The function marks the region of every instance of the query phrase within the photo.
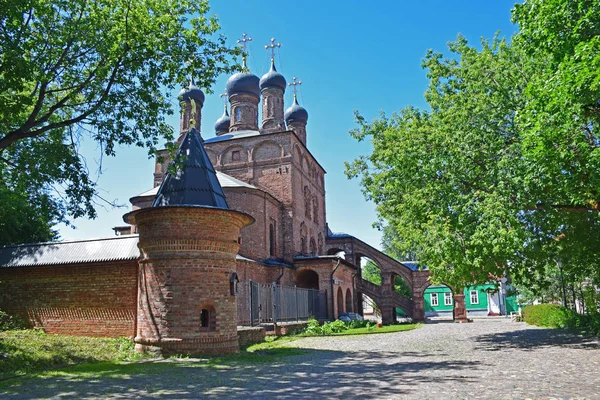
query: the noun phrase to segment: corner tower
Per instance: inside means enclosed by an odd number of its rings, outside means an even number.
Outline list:
[[[124,215],[124,221],[138,226],[140,257],[138,272],[138,292],[137,327],[135,341],[137,350],[157,352],[164,355],[187,353],[194,354],[220,354],[237,352],[239,348],[237,331],[236,286],[236,258],[239,248],[238,240],[240,228],[253,222],[253,218],[245,213],[230,210],[214,169],[204,149],[200,135],[195,128],[191,128],[184,136],[175,159],[175,167],[179,169],[176,174],[167,173],[156,195],[152,207],[137,210]]]

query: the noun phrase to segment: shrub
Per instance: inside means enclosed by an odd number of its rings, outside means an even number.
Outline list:
[[[527,306],[522,309],[523,320],[529,324],[543,327],[562,328],[570,328],[590,334],[595,335],[600,335],[600,313],[596,313],[586,314],[582,315],[567,309],[561,306],[552,304],[539,304],[541,305]]]
[[[0,309],[0,331],[17,330],[26,328],[24,322],[19,318],[15,316],[8,314]]]

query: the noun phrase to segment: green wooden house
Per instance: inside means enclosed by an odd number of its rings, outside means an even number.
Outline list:
[[[496,286],[492,284],[485,284],[464,288],[465,302],[466,308],[469,316],[508,315],[512,312],[517,312],[518,307],[515,295],[507,295],[507,289],[505,285]],[[446,316],[451,317],[454,305],[454,301],[452,293],[449,287],[441,285],[439,286],[430,286],[425,291],[424,299],[425,313],[426,317],[439,316]]]

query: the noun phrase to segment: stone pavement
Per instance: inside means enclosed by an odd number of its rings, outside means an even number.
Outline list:
[[[275,362],[254,364],[236,363],[219,368],[207,367],[202,361],[186,360],[172,362],[168,367],[155,368],[156,363],[150,363],[135,372],[112,373],[99,371],[84,378],[57,377],[27,380],[17,393],[0,393],[0,398],[185,398],[294,399],[304,398],[343,399],[351,398],[372,399],[392,398],[423,399],[558,399],[600,399],[600,344],[597,338],[582,337],[558,330],[542,329],[500,318],[474,320],[471,324],[457,324],[439,320],[412,331],[387,334],[299,339],[291,344],[308,350],[303,354],[284,358]]]

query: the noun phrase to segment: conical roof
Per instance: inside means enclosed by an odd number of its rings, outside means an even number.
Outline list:
[[[178,169],[174,174],[167,173],[157,193],[153,203],[152,207],[171,206],[207,206],[225,209],[229,208],[223,191],[216,176],[216,173],[206,153],[200,135],[196,129],[192,128],[187,132],[175,157]]]

